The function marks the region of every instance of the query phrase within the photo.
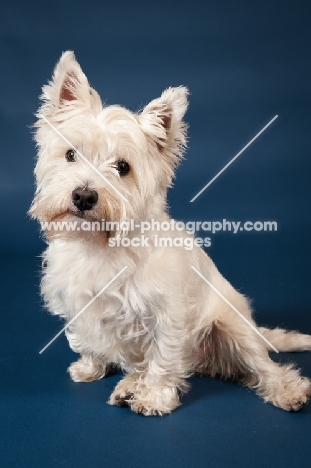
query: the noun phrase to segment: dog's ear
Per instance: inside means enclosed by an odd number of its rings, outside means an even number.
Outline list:
[[[48,84],[43,87],[43,93],[41,98],[44,103],[39,112],[48,117],[54,116],[58,113],[62,114],[64,110],[80,107],[97,110],[101,109],[101,101],[96,91],[91,88],[85,75],[83,72],[72,51],[65,51],[62,55],[54,70],[52,79]]]
[[[186,139],[187,125],[182,121],[188,106],[188,102],[187,97],[189,93],[187,87],[181,87],[170,88],[166,89],[159,98],[152,101],[145,107],[139,117],[140,124],[142,129],[147,136],[152,139],[160,153],[162,154],[164,162],[172,172],[182,157],[186,144]]]

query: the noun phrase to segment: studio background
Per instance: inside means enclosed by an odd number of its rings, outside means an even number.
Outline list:
[[[174,187],[168,194],[171,216],[180,220],[278,221],[278,232],[218,233],[211,235],[212,245],[207,251],[225,277],[239,290],[253,299],[256,319],[260,324],[297,329],[311,334],[310,301],[310,203],[311,187],[310,5],[308,1],[181,1],[133,2],[81,1],[25,2],[13,0],[0,2],[1,97],[0,102],[1,143],[0,160],[1,225],[0,234],[1,273],[1,375],[0,400],[4,417],[0,430],[3,462],[6,467],[63,466],[208,466],[263,466],[309,466],[310,406],[299,414],[288,414],[263,403],[253,394],[233,383],[192,378],[192,389],[180,410],[166,418],[142,418],[125,409],[108,407],[105,403],[120,374],[89,385],[71,383],[65,368],[76,358],[62,336],[41,356],[37,353],[61,327],[61,322],[44,312],[39,294],[40,254],[46,245],[40,238],[38,225],[26,216],[34,191],[33,171],[36,152],[30,128],[34,121],[42,85],[50,79],[54,66],[63,51],[73,50],[89,81],[107,104],[121,104],[136,112],[170,86],[186,85],[190,91],[190,104],[186,119],[189,124],[189,147],[182,165],[178,168]],[[191,198],[276,115],[277,119],[199,198],[190,204]],[[311,378],[310,355],[304,353],[300,355],[273,356],[278,360],[295,360]]]

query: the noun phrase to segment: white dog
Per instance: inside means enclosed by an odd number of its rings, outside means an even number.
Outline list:
[[[75,222],[76,229],[71,231],[46,230],[48,247],[44,255],[42,294],[51,313],[62,316],[68,322],[75,318],[66,331],[70,347],[82,356],[68,370],[74,382],[88,382],[104,377],[110,365],[118,365],[127,374],[117,385],[109,400],[109,404],[128,405],[133,411],[147,415],[164,415],[180,405],[179,396],[188,389],[186,378],[196,372],[236,379],[256,391],[265,400],[283,409],[297,411],[306,404],[311,393],[311,381],[301,376],[292,365],[279,365],[269,358],[268,351],[272,349],[251,326],[255,327],[248,301],[223,278],[212,261],[201,248],[186,249],[182,246],[158,247],[156,237],[191,239],[187,232],[148,232],[148,244],[124,247],[116,242],[126,236],[131,241],[139,235],[139,223],[153,220],[170,223],[166,205],[166,193],[186,145],[186,126],[183,121],[187,106],[187,89],[183,87],[169,88],[136,115],[120,106],[104,106],[96,92],[90,86],[72,52],[65,52],[57,65],[51,82],[43,88],[43,104],[38,113],[35,134],[39,155],[36,167],[37,189],[29,214],[42,222]],[[277,329],[255,328],[279,351],[311,350],[311,336]],[[135,230],[121,229],[87,232],[82,229],[82,223],[104,220],[114,222],[135,221]],[[236,310],[246,318],[242,320]]]

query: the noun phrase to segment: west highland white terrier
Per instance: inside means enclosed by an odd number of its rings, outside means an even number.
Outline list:
[[[35,137],[38,148],[38,159],[35,171],[37,189],[29,214],[43,223],[70,222],[76,228],[71,230],[46,229],[45,234],[48,245],[43,257],[42,295],[50,312],[63,317],[69,324],[66,333],[71,349],[82,356],[67,369],[75,382],[90,382],[104,377],[111,365],[120,367],[126,375],[116,386],[108,402],[113,405],[128,406],[134,411],[146,415],[165,415],[180,405],[180,397],[188,388],[186,378],[195,373],[232,378],[255,390],[266,401],[285,410],[298,411],[306,404],[311,393],[311,382],[291,365],[280,365],[271,360],[268,354],[274,347],[281,351],[311,351],[311,336],[278,329],[258,328],[253,319],[249,302],[224,279],[204,250],[197,245],[193,235],[173,228],[166,206],[166,194],[186,146],[186,124],[182,121],[187,108],[187,89],[183,87],[169,88],[137,114],[122,107],[103,105],[97,92],[90,86],[73,53],[68,51],[61,56],[50,82],[43,87],[42,104],[37,115]],[[166,229],[148,231],[148,238],[140,242],[140,224],[156,222]],[[112,223],[113,228],[90,231],[83,229],[83,224],[103,221]],[[164,246],[157,243],[160,237],[194,242],[191,250],[178,241]],[[130,221],[134,220],[134,229],[127,229]],[[126,245],[119,240],[127,238]]]

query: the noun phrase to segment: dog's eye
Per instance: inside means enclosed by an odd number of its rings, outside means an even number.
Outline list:
[[[117,169],[121,177],[127,175],[129,173],[130,169],[130,168],[129,164],[125,161],[122,160],[117,163]]]
[[[69,162],[75,162],[76,158],[75,155],[75,151],[71,149],[66,152],[66,160]]]

